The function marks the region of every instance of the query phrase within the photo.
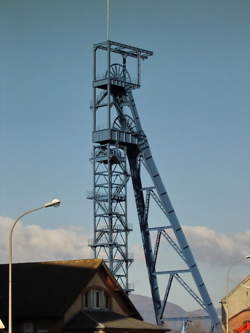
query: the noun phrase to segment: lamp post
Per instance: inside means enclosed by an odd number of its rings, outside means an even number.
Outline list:
[[[9,235],[9,307],[8,326],[8,333],[12,333],[12,238],[14,229],[18,221],[24,216],[34,212],[41,209],[46,208],[59,206],[61,202],[60,201],[59,199],[55,199],[50,202],[47,203],[40,207],[29,210],[20,215],[14,222],[11,228]]]
[[[226,299],[226,333],[229,333],[229,306],[228,302],[229,296],[228,298],[229,290],[229,278],[231,270],[233,267],[235,265],[246,259],[250,259],[250,255],[248,255],[235,262],[228,268],[227,275],[227,282]]]

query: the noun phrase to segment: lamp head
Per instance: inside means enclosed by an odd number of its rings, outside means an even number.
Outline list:
[[[60,205],[61,201],[58,199],[54,199],[50,202],[45,204],[44,205],[45,208],[52,207],[58,207]]]

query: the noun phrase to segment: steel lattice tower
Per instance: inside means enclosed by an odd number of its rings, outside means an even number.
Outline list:
[[[131,289],[128,283],[128,269],[133,260],[128,252],[128,233],[132,230],[127,223],[127,181],[129,177],[127,170],[126,148],[110,142],[95,146],[93,150],[93,158],[90,159],[93,161],[94,179],[94,192],[88,196],[94,200],[94,238],[91,247],[93,248],[95,258],[103,258],[125,291],[129,292]]]
[[[91,108],[93,115],[93,136],[94,150],[92,159],[94,174],[94,192],[88,197],[94,200],[94,238],[91,244],[95,257],[103,257],[116,278],[127,292],[131,290],[128,284],[128,270],[133,260],[128,255],[128,234],[132,229],[128,227],[127,218],[127,181],[131,178],[133,186],[145,257],[154,307],[156,322],[160,324],[167,320],[185,320],[207,318],[211,319],[211,328],[214,332],[220,329],[220,323],[217,315],[185,236],[153,158],[147,137],[143,130],[132,93],[133,89],[140,88],[141,66],[141,61],[153,55],[153,52],[112,41],[106,41],[93,46],[93,103]],[[164,312],[173,281],[177,282],[205,311],[207,315],[193,318],[166,318]],[[160,245],[164,240],[168,243],[185,265],[185,269],[165,270],[159,270],[158,266]],[[150,203],[152,199],[165,216],[166,224],[162,226],[151,226],[149,219]],[[141,170],[143,166],[152,180],[152,186],[145,188]],[[165,291],[161,296],[158,281],[159,275],[165,277]],[[192,289],[184,277],[188,274],[196,286],[197,292]],[[132,79],[128,70],[132,68],[136,78]],[[126,161],[128,161],[130,174],[127,170]]]

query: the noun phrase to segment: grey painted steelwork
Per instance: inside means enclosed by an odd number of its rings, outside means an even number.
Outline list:
[[[92,246],[96,257],[103,255],[114,275],[119,280],[120,276],[115,266],[117,262],[116,253],[120,254],[124,261],[119,263],[118,267],[124,266],[124,285],[128,286],[128,268],[132,261],[127,257],[127,238],[129,230],[127,226],[127,216],[126,183],[131,175],[144,251],[157,324],[161,324],[165,320],[164,315],[165,308],[173,282],[175,281],[204,309],[211,320],[211,330],[216,331],[220,330],[220,323],[185,236],[153,159],[149,144],[141,124],[133,96],[132,90],[140,87],[141,69],[141,59],[145,59],[154,54],[150,51],[115,42],[108,41],[94,45],[93,100],[92,109],[93,113],[93,143],[98,144],[94,149],[93,159],[94,163],[94,214],[94,240]],[[185,269],[169,270],[158,270],[157,266],[160,247],[160,243],[165,240],[172,247],[182,260],[185,265]],[[164,226],[149,227],[150,198],[156,203],[167,219],[168,223]],[[117,212],[113,210],[117,205],[117,198],[114,193],[124,194],[124,200],[118,199],[119,204],[124,203],[123,217],[117,218]],[[143,165],[152,180],[153,186],[144,188],[141,170]],[[125,235],[123,244],[117,244],[114,239],[116,220],[119,220],[119,236]],[[166,291],[161,296],[158,284],[158,275],[166,276]],[[104,74],[100,75],[99,63],[97,63],[97,57],[101,52],[106,58],[106,66],[102,70]],[[189,275],[194,281],[197,288],[197,293],[192,289],[184,279],[183,275]],[[135,79],[131,79],[131,60],[137,61]],[[120,180],[117,185],[115,173],[119,165],[120,171]],[[115,152],[121,152],[123,162],[114,158]],[[100,151],[105,152],[105,162],[99,160]],[[125,162],[127,158],[130,169],[130,176],[128,174]],[[156,232],[156,237],[151,237],[151,232]],[[101,167],[105,169],[104,173],[100,173]],[[105,191],[105,202],[102,198]],[[128,291],[129,287],[123,288]],[[97,91],[102,92],[98,95]]]
[[[93,159],[94,181],[94,191],[88,195],[88,199],[93,199],[94,207],[94,238],[90,245],[94,252],[95,258],[103,258],[124,290],[127,292],[131,290],[128,281],[128,268],[133,261],[128,252],[128,233],[132,230],[127,221],[127,182],[129,178],[126,165],[126,148],[108,143],[94,147],[92,161]]]

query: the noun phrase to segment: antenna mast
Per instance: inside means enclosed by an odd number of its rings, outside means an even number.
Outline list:
[[[107,24],[106,30],[107,34],[107,40],[111,39],[110,38],[110,0],[107,0],[107,20],[106,24]]]

